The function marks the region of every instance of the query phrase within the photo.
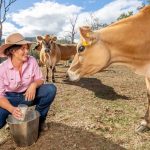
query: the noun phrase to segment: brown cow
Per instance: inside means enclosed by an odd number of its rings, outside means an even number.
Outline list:
[[[55,78],[54,75],[56,63],[58,63],[60,61],[61,55],[59,48],[55,48],[56,45],[52,43],[54,43],[55,40],[56,42],[56,37],[48,35],[44,35],[46,36],[37,36],[38,47],[37,45],[36,49],[40,51],[40,61],[41,63],[46,65],[46,80],[48,83],[48,76],[49,70],[51,67],[52,78],[52,82],[55,82]]]
[[[80,28],[80,41],[77,47],[78,52],[75,56],[73,61],[68,71],[68,75],[71,81],[77,80],[86,75],[90,75],[95,73],[101,71],[113,63],[117,63],[129,66],[130,67],[135,70],[136,73],[146,76],[146,80],[148,99],[148,108],[145,115],[144,119],[141,123],[137,130],[137,131],[141,132],[150,129],[150,6],[146,6],[137,14],[127,18],[119,21],[109,26],[97,31],[93,32],[89,27],[85,26]]]
[[[67,62],[66,65],[67,66],[70,64],[67,64],[68,62],[68,60],[72,60],[74,57],[77,51],[76,50],[76,46],[78,45],[74,44],[57,44],[58,48],[59,47],[61,54],[61,60],[67,61]]]
[[[58,44],[56,43],[57,37],[48,35],[44,35],[46,36],[37,36],[37,40],[38,44],[36,47],[37,50],[40,51],[40,63],[45,64],[47,69],[46,77],[46,81],[48,81],[48,76],[49,68],[53,69],[52,70],[52,81],[55,82],[54,70],[55,70],[56,63],[57,63],[61,60],[68,60],[73,59],[77,51],[76,50],[76,44]]]

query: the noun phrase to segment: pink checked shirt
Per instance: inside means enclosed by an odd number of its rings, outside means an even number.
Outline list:
[[[22,69],[22,76],[20,77],[19,71],[14,68],[12,64],[11,59],[9,58],[1,64],[0,65],[0,97],[1,97],[5,96],[5,92],[24,92],[29,86],[32,82],[36,80],[41,79],[43,80],[43,76],[41,71],[39,67],[35,58],[31,56],[29,56],[28,59],[28,61],[23,64]]]

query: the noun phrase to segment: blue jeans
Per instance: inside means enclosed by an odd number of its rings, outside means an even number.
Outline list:
[[[6,96],[9,101],[12,105],[16,107],[20,104],[27,104],[29,106],[36,105],[35,109],[40,113],[40,122],[44,122],[45,120],[50,107],[55,97],[56,93],[56,89],[55,85],[51,84],[44,84],[37,88],[36,93],[35,99],[32,101],[26,101],[24,96],[23,94],[25,93],[8,92],[6,92]],[[1,128],[5,125],[6,121],[6,119],[10,113],[6,110],[0,107],[0,128]]]

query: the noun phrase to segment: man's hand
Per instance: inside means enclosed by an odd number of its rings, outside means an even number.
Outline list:
[[[35,83],[31,83],[27,90],[26,91],[24,95],[25,95],[25,100],[30,101],[34,100],[36,92],[37,84]]]
[[[14,107],[12,111],[12,115],[17,119],[20,119],[22,115],[21,111],[18,107]]]

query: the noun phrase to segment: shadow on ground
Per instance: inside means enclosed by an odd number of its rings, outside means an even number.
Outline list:
[[[110,140],[107,139],[102,136],[87,131],[79,128],[71,127],[61,123],[60,123],[53,122],[49,123],[49,131],[46,132],[41,134],[37,142],[34,144],[30,146],[23,148],[23,150],[67,150],[110,150],[125,150],[125,148],[124,148],[119,145],[114,143]],[[10,140],[0,147],[1,150],[21,150],[17,147],[16,147],[12,140],[12,139]]]
[[[97,97],[108,100],[113,100],[122,99],[129,100],[129,97],[125,96],[126,95],[121,95],[115,92],[114,90],[115,89],[111,87],[103,84],[101,81],[95,78],[84,78],[80,79],[80,80],[76,82],[72,82],[68,80],[63,80],[65,84],[68,84],[77,86],[88,89],[89,90],[94,92],[96,97]]]

